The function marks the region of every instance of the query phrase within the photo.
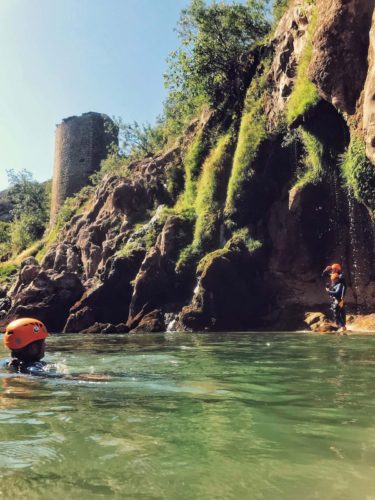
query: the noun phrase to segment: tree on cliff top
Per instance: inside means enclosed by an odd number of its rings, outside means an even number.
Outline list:
[[[14,253],[21,251],[38,239],[42,237],[49,218],[49,197],[47,191],[46,186],[35,181],[31,173],[25,169],[18,172],[8,169],[7,173],[10,186],[8,193],[8,198],[13,205],[12,214],[14,219],[10,226],[10,236],[12,249]]]
[[[13,206],[12,214],[16,218],[24,213],[32,213],[36,215],[40,218],[42,223],[46,223],[48,219],[48,203],[46,190],[43,184],[41,184],[33,179],[32,173],[25,169],[18,172],[11,169],[7,171],[8,181],[11,187],[10,188],[7,195]]]
[[[267,17],[266,1],[260,0],[248,0],[246,5],[237,3],[228,4],[222,3],[205,4],[204,0],[192,0],[191,5],[182,11],[177,31],[181,41],[181,47],[170,55],[168,62],[168,69],[165,75],[165,83],[170,92],[165,107],[166,118],[173,117],[184,121],[184,117],[190,117],[203,102],[217,108],[225,108],[228,104],[242,101],[246,91],[247,56],[250,47],[267,33],[270,27]]]

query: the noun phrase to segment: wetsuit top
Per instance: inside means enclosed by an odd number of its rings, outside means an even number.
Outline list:
[[[50,372],[46,369],[47,363],[41,361],[28,363],[22,362],[16,359],[10,360],[0,360],[0,366],[5,368],[16,373],[28,374],[29,375],[47,377],[53,377],[53,378],[62,376],[54,372]]]
[[[331,297],[339,301],[340,301],[344,298],[346,291],[346,287],[342,281],[340,279],[335,285],[331,286],[330,290],[328,292]]]

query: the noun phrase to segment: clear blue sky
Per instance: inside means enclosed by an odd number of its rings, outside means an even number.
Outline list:
[[[0,190],[7,186],[6,169],[12,168],[18,170],[25,168],[31,171],[37,180],[42,181],[52,177],[55,126],[65,117],[91,111],[101,112],[122,117],[126,121],[146,121],[153,122],[162,109],[162,104],[165,94],[162,75],[166,68],[165,60],[168,54],[179,45],[174,31],[181,9],[188,4],[189,0],[0,0],[0,57],[1,65],[0,92]]]

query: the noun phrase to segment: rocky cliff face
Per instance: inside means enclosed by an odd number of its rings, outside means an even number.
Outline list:
[[[246,100],[241,124],[228,132],[215,111],[205,113],[191,125],[182,139],[167,153],[130,164],[128,177],[107,177],[98,188],[87,209],[72,219],[40,263],[34,260],[25,262],[9,295],[13,302],[2,322],[26,314],[35,316],[46,322],[50,329],[60,331],[158,331],[166,329],[217,330],[239,330],[262,327],[279,329],[300,327],[307,311],[327,311],[328,301],[320,275],[323,268],[333,261],[342,261],[349,285],[347,300],[350,313],[371,313],[375,307],[375,227],[374,223],[375,193],[374,29],[373,22],[374,2],[369,0],[335,0],[331,2],[295,0],[290,5],[265,52],[269,62],[262,62],[255,74]]]

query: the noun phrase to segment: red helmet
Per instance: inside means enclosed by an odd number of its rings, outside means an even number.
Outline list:
[[[6,328],[4,339],[4,346],[11,350],[17,350],[22,348],[35,341],[45,339],[48,335],[47,329],[41,321],[30,318],[22,318],[12,321]]]
[[[341,265],[339,263],[335,263],[331,265],[331,270],[335,273],[341,273],[342,269]]]

